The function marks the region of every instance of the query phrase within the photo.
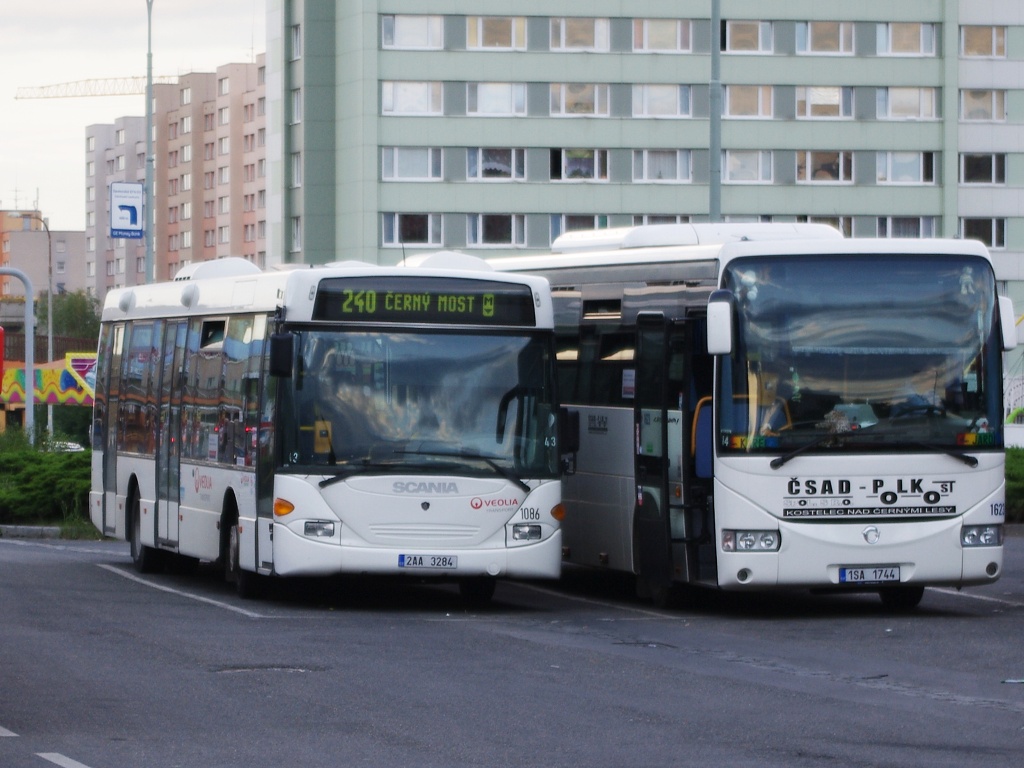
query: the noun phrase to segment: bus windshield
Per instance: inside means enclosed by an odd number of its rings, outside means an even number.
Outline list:
[[[985,259],[970,256],[893,254],[880,256],[848,255],[735,259],[725,270],[723,285],[735,295],[738,321],[734,354],[722,359],[719,380],[719,451],[726,453],[854,452],[904,450],[972,451],[1001,448],[1002,383],[999,376],[1001,347],[995,320],[996,293],[992,271]]]
[[[335,329],[295,330],[296,361],[292,379],[282,380],[277,422],[280,470],[344,476],[357,472],[414,474],[457,473],[479,476],[503,476],[517,480],[558,477],[557,424],[550,339],[542,334],[487,334]]]

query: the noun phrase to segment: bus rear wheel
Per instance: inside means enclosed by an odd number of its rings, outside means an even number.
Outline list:
[[[142,524],[141,515],[141,505],[139,496],[136,491],[132,496],[130,507],[130,548],[132,560],[135,568],[142,573],[150,573],[158,569],[159,565],[160,554],[157,550],[142,544],[141,529]]]
[[[881,589],[879,595],[884,607],[890,610],[898,612],[906,612],[913,611],[919,604],[923,598],[924,586],[904,586]]]

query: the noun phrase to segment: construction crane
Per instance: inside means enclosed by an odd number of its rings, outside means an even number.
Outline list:
[[[146,90],[146,77],[121,77],[83,80],[61,83],[52,85],[18,88],[14,99],[39,99],[107,96],[144,95]],[[154,76],[153,84],[176,84],[179,79],[175,76]]]

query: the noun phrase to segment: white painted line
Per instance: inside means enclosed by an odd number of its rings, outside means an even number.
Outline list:
[[[634,607],[626,604],[620,604],[576,596],[562,592],[531,584],[516,582],[517,587],[568,600],[607,608],[640,614],[652,618],[667,620],[686,620],[693,617],[665,612]]]
[[[953,596],[995,603],[1013,607],[1024,607],[1024,603],[1018,602],[972,593],[965,592],[950,588],[931,588],[933,591]]]
[[[89,766],[69,758],[59,753],[37,753],[37,756],[63,768],[89,768]]]
[[[0,728],[0,737],[15,737],[18,735],[14,733],[1,727]]]
[[[175,595],[207,604],[243,615],[247,617],[260,619],[267,618],[265,615],[209,598],[193,594],[156,583],[127,572],[119,568],[105,564],[98,564],[98,567],[125,578],[148,587]]]

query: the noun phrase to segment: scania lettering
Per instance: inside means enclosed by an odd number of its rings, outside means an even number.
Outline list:
[[[878,591],[887,606],[915,608],[927,585],[967,586],[995,582],[1003,569],[1004,471],[1001,353],[1016,343],[1012,304],[999,294],[990,256],[982,244],[960,240],[846,239],[830,227],[798,224],[693,224],[568,233],[559,238],[552,254],[495,260],[499,269],[548,277],[554,300],[561,398],[584,424],[573,474],[565,479],[564,545],[568,562],[636,574],[638,589],[664,601],[678,585],[703,585],[728,590],[797,588]]]
[[[545,279],[501,273],[470,257],[442,253],[426,256],[418,266],[385,267],[354,263],[264,273],[240,258],[188,266],[173,282],[110,291],[103,309],[94,416],[91,520],[105,535],[129,539],[135,566],[148,571],[172,558],[218,562],[243,595],[257,596],[269,577],[405,573],[456,581],[468,600],[490,600],[497,578],[558,578],[561,566],[560,412],[557,407],[552,303]],[[526,526],[520,511],[524,505],[537,512]]]

